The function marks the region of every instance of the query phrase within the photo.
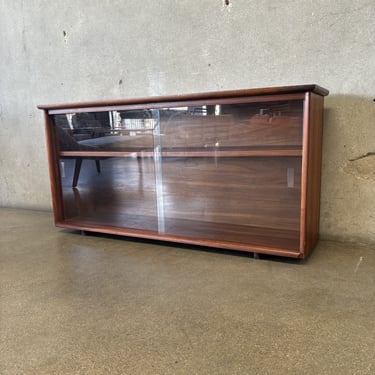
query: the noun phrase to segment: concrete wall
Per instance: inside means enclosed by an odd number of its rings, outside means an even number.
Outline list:
[[[322,187],[321,237],[375,242],[375,155],[353,161],[349,160],[375,150],[375,85],[375,2],[371,0],[288,0],[281,2],[274,0],[206,0],[202,1],[182,0],[83,0],[45,1],[0,0],[0,172],[0,206],[50,209],[50,194],[42,113],[35,108],[37,104],[144,96],[310,83],[318,83],[332,92],[326,101]]]

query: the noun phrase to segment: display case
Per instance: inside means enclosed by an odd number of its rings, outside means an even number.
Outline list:
[[[60,227],[120,235],[299,258],[304,258],[310,254],[318,239],[319,225],[320,184],[323,110],[323,100],[328,91],[317,85],[291,86],[109,101],[38,106],[44,110],[55,224]]]

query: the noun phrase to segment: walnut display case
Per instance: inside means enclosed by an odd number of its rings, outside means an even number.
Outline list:
[[[44,112],[55,224],[60,227],[89,231],[291,257],[306,258],[317,243],[319,228],[320,186],[322,142],[323,101],[329,91],[317,85],[303,85],[122,100],[38,106]]]

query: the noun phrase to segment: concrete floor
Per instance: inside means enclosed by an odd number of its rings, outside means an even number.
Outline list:
[[[375,374],[375,248],[322,241],[306,264],[276,259],[254,259],[245,254],[209,251],[131,241],[120,238],[81,235],[55,228],[50,213],[5,209],[0,209],[0,374],[279,374]]]

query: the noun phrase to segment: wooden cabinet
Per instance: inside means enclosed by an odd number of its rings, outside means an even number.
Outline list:
[[[307,257],[318,240],[323,107],[323,100],[328,91],[316,85],[268,88],[110,101],[38,106],[44,110],[55,222],[57,226],[105,233],[301,258]]]

